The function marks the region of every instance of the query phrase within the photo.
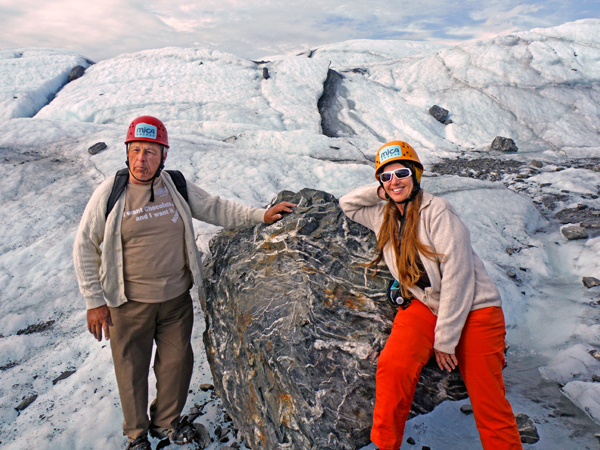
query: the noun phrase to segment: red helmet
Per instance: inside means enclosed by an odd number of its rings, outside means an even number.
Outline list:
[[[169,149],[167,130],[163,123],[157,118],[150,116],[141,116],[132,121],[127,132],[127,136],[124,144],[135,141],[143,141],[154,142],[165,146]]]

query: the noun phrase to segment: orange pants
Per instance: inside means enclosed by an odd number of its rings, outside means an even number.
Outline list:
[[[485,450],[509,450],[522,449],[520,437],[511,407],[505,396],[505,390],[503,381],[505,324],[502,309],[498,307],[489,307],[470,312],[462,332],[456,351],[459,367],[469,395],[482,444]],[[434,333],[437,318],[421,301],[414,300],[406,310],[398,310],[390,336],[378,360],[376,380],[376,402],[373,416],[372,441],[382,450],[398,450],[401,446],[405,427],[421,370],[433,355]]]

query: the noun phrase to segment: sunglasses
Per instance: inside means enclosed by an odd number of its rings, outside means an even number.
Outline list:
[[[396,177],[398,179],[403,179],[411,176],[412,175],[412,171],[408,168],[402,168],[395,170],[381,173],[379,176],[380,181],[384,183],[391,181],[392,177],[392,175]]]

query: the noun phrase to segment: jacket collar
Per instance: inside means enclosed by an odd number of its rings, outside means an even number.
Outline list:
[[[433,195],[427,192],[423,191],[423,195],[422,200],[419,211],[421,211],[430,204],[433,198]]]

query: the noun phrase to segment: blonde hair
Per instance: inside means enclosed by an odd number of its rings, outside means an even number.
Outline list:
[[[377,271],[377,266],[383,258],[384,250],[387,245],[391,245],[395,256],[401,291],[403,297],[411,297],[408,289],[415,286],[421,275],[421,270],[417,264],[419,252],[431,261],[442,256],[420,241],[418,235],[418,228],[423,192],[419,191],[415,198],[405,205],[405,220],[404,227],[400,237],[400,225],[401,215],[395,203],[389,199],[383,212],[384,220],[377,236],[376,257],[368,266],[370,268],[375,266],[375,275]]]

